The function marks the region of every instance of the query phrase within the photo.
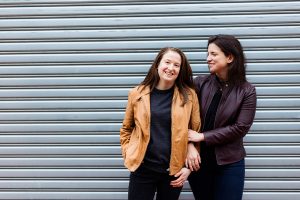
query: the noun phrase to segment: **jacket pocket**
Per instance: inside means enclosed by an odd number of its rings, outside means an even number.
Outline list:
[[[136,129],[134,129],[130,138],[130,140],[127,148],[125,154],[126,160],[130,160],[134,158],[138,152],[138,147],[140,144],[138,143],[140,143],[138,134],[136,130],[137,127],[134,128]]]

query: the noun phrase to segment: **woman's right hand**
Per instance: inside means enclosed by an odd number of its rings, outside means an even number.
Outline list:
[[[173,176],[177,178],[176,180],[171,181],[170,185],[174,187],[182,187],[183,185],[186,181],[191,172],[190,169],[183,167],[185,168],[183,168],[176,174]]]
[[[188,132],[188,140],[191,142],[199,142],[204,141],[204,135],[203,133],[199,133],[193,130],[189,129]]]
[[[185,163],[187,168],[188,168],[192,171],[196,171],[200,169],[201,159],[198,151],[195,147],[193,143],[189,143],[188,146],[188,150],[187,154],[186,163]]]

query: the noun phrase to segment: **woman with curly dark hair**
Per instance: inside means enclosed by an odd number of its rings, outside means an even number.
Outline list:
[[[245,163],[244,158],[246,155],[243,143],[243,138],[249,130],[254,120],[256,108],[256,94],[255,87],[246,81],[245,70],[245,58],[241,44],[234,36],[228,35],[217,35],[209,38],[208,42],[207,61],[210,74],[205,76],[198,76],[194,81],[200,105],[202,125],[200,132],[189,130],[189,141],[187,163],[192,172],[189,178],[189,182],[196,200],[241,200],[244,186],[245,170]],[[194,144],[200,145],[200,154],[195,147]]]

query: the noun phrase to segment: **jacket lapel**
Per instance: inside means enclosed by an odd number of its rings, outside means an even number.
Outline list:
[[[137,100],[143,101],[142,102],[144,105],[144,107],[146,110],[147,115],[148,119],[147,119],[150,124],[150,89],[149,87],[145,87],[144,90],[142,85],[138,90],[141,93],[137,96]]]

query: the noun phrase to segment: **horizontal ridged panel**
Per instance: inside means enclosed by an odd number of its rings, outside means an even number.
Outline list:
[[[113,111],[107,112],[103,111],[95,112],[42,112],[35,111],[37,112],[4,112],[0,113],[0,122],[3,121],[49,121],[65,122],[70,121],[95,121],[93,122],[102,121],[114,121],[121,122],[124,117],[124,112],[111,112]],[[298,120],[300,117],[300,110],[282,110],[272,111],[269,110],[265,111],[257,111],[256,116],[256,120],[279,120],[277,121],[283,120],[287,120],[291,119]]]
[[[38,16],[53,16],[57,15],[62,16],[76,15],[80,14],[85,15],[117,15],[124,14],[145,15],[149,14],[154,15],[171,15],[177,12],[183,13],[187,12],[191,15],[195,13],[195,14],[206,13],[210,13],[210,11],[221,13],[230,12],[244,12],[246,11],[254,13],[262,12],[264,13],[266,12],[265,7],[268,7],[268,12],[277,11],[282,12],[283,10],[286,12],[298,11],[300,8],[299,2],[287,2],[284,4],[280,2],[257,2],[256,4],[250,3],[244,3],[242,8],[239,3],[219,3],[217,7],[213,4],[198,4],[192,6],[188,4],[184,5],[179,4],[177,5],[149,5],[146,7],[142,7],[139,5],[126,5],[113,7],[109,6],[105,7],[106,6],[81,6],[55,7],[42,7],[38,9],[36,8],[21,8],[17,7],[13,8],[1,8],[0,11],[1,12],[0,16],[10,17],[22,16],[20,17],[29,16]]]
[[[100,131],[100,132],[113,131],[118,132],[121,126],[121,123],[106,122],[98,123],[91,123],[89,122],[83,123],[76,122],[78,123],[68,123],[70,122],[56,123],[39,122],[35,123],[28,123],[16,124],[18,123],[10,124],[0,124],[0,133],[11,132],[29,132],[27,133],[33,132],[37,133],[46,132],[52,132],[69,131],[76,132],[91,131],[95,132]],[[273,131],[271,130],[280,131],[299,131],[299,122],[275,122],[277,123],[269,122],[255,122],[250,130],[257,131]]]
[[[223,1],[219,0],[209,1],[186,0],[162,1],[113,0],[109,1],[91,0],[87,1],[77,0],[11,0],[0,2],[0,126],[0,199],[126,199],[129,173],[124,167],[119,142],[119,131],[124,114],[129,89],[138,84],[146,74],[153,59],[160,48],[166,46],[174,46],[183,49],[190,61],[195,76],[207,73],[206,54],[207,38],[211,35],[220,33],[237,35],[243,45],[247,59],[247,79],[256,86],[258,97],[258,107],[254,123],[249,133],[244,139],[247,153],[245,191],[243,200],[292,200],[300,198],[300,162],[299,157],[300,131],[300,67],[299,17],[300,1],[245,1],[239,0]],[[191,200],[193,198],[187,182],[179,199]]]
[[[21,98],[33,98],[31,99],[38,98],[50,98],[63,99],[68,98],[75,99],[77,98],[88,99],[95,98],[93,99],[102,98],[112,98],[112,97],[125,99],[127,96],[130,89],[128,88],[114,87],[110,89],[108,88],[95,88],[79,89],[75,88],[67,89],[57,87],[57,89],[44,89],[40,88],[36,89],[0,89],[0,97],[5,98],[16,98],[14,99]],[[296,85],[297,86],[273,86],[275,87],[270,86],[258,87],[256,89],[258,95],[265,96],[289,97],[294,97],[298,98],[300,91],[300,86]]]
[[[12,200],[21,199],[33,199],[48,200],[50,195],[52,199],[58,200],[63,199],[77,199],[75,200],[85,199],[88,195],[90,200],[99,199],[104,199],[108,200],[112,199],[117,200],[123,200],[127,198],[127,192],[113,192],[113,196],[111,192],[55,192],[2,192],[7,198],[5,199],[14,199]],[[243,200],[283,200],[281,199],[290,200],[295,200],[298,196],[297,192],[285,192],[284,194],[279,192],[245,192]],[[193,199],[192,193],[183,192],[180,196],[180,200],[189,200]],[[274,196],[274,198],[270,198],[270,196]]]
[[[85,146],[75,145],[70,144],[67,146],[60,145],[58,146],[52,146],[49,144],[46,146],[42,144],[35,144],[35,146],[28,146],[28,145],[21,147],[11,147],[1,146],[0,148],[1,152],[0,155],[16,155],[14,154],[23,155],[42,155],[46,154],[57,155],[86,155],[84,156],[93,155],[116,155],[120,156],[121,151],[119,146],[100,146],[101,141],[98,141],[98,144],[86,144]],[[277,145],[264,147],[263,145],[259,146],[257,145],[255,146],[246,146],[246,149],[249,156],[254,156],[258,154],[262,156],[269,155],[273,155],[275,154],[279,156],[286,155],[294,156],[298,155],[300,151],[300,147],[296,145],[285,146],[281,146]],[[297,161],[295,164],[297,166],[299,165]],[[298,160],[294,158],[290,158],[293,160]]]
[[[111,192],[55,192],[17,192],[3,192],[7,199],[14,199],[12,200],[21,199],[33,199],[48,200],[50,195],[52,199],[77,199],[75,200],[85,199],[88,195],[90,200],[99,199],[104,199],[108,200],[112,199],[117,200],[123,200],[127,198],[127,192],[113,192],[113,196]],[[295,192],[285,192],[284,194],[279,192],[245,192],[243,199],[246,200],[280,200],[284,199],[287,200],[292,200],[297,199],[299,193]],[[180,200],[189,200],[193,199],[192,193],[183,192],[180,196]],[[275,196],[271,198],[270,196]]]
[[[90,17],[69,19],[70,18],[46,19],[41,18],[39,19],[4,19],[0,21],[0,27],[4,29],[12,29],[21,27],[24,28],[49,28],[69,28],[80,27],[78,28],[102,27],[104,28],[117,26],[122,27],[138,27],[167,26],[173,26],[185,26],[194,25],[201,21],[201,26],[228,26],[229,24],[233,26],[244,26],[248,24],[253,25],[251,24],[267,25],[276,24],[274,25],[285,23],[286,25],[296,23],[298,22],[299,13],[295,14],[276,14],[262,15],[258,14],[249,16],[236,14],[237,15],[226,15],[204,16],[165,16],[163,21],[160,16],[151,16],[146,18],[126,17],[117,18],[113,17],[97,18],[88,18]]]
[[[60,188],[69,189],[75,188],[83,190],[89,189],[100,190],[99,185],[103,189],[108,190],[118,188],[116,189],[124,190],[128,185],[128,180],[103,180],[87,180],[89,181],[83,180],[55,180],[51,181],[39,180],[39,182],[31,180],[23,180],[19,181],[11,180],[0,181],[0,186],[4,188],[17,190],[20,189],[31,189],[33,188],[39,190],[50,189],[55,190],[59,184],[62,187]],[[291,180],[283,181],[270,181],[260,180],[257,184],[260,186],[270,190],[296,190],[299,186],[300,182]],[[251,190],[256,188],[256,182],[250,180],[246,180],[245,185],[246,190]],[[184,187],[184,190],[189,189],[187,181]]]
[[[19,78],[1,78],[0,83],[0,87],[18,87],[23,86],[22,87],[36,86],[40,87],[47,86],[62,86],[60,87],[67,86],[86,86],[95,87],[114,86],[118,86],[127,84],[132,85],[137,85],[143,80],[144,76],[136,76],[132,77],[128,76],[126,77],[53,77]],[[258,84],[295,84],[295,85],[300,83],[300,74],[292,75],[263,75],[249,76],[248,78],[250,82]]]
[[[41,51],[47,53],[52,52],[63,53],[71,51],[72,52],[76,51],[77,52],[82,51],[86,52],[113,51],[134,51],[137,49],[142,49],[139,51],[152,51],[157,49],[163,46],[167,46],[174,45],[179,48],[188,48],[192,50],[203,49],[207,44],[206,40],[193,39],[187,40],[168,40],[164,40],[152,41],[151,43],[144,41],[113,41],[99,42],[95,41],[91,42],[90,41],[70,42],[26,42],[12,43],[4,42],[0,44],[0,52],[11,53],[22,53],[28,52],[37,53]],[[300,42],[297,38],[285,39],[260,38],[256,39],[241,39],[240,41],[242,45],[247,47],[248,50],[259,48],[266,49],[279,48],[277,49],[283,48],[281,49],[287,48],[291,49],[299,47]],[[98,47],[101,46],[101,49]]]
[[[0,110],[4,111],[5,110],[61,110],[65,109],[74,110],[80,110],[84,109],[84,111],[94,108],[95,110],[100,109],[104,110],[109,109],[113,109],[124,110],[128,99],[120,100],[113,99],[111,100],[78,100],[72,99],[70,100],[45,100],[41,101],[37,100],[9,101],[0,101]],[[285,97],[287,98],[274,98],[268,99],[262,98],[257,100],[257,102],[259,109],[256,113],[262,112],[261,109],[268,109],[272,108],[277,109],[296,109],[300,107],[300,98],[291,98]]]
[[[132,53],[78,53],[70,54],[72,53],[60,54],[50,54],[52,53],[44,54],[18,54],[0,55],[0,63],[5,63],[9,64],[10,62],[17,63],[26,63],[30,62],[37,63],[63,63],[68,62],[72,63],[97,62],[104,63],[112,61],[116,63],[121,62],[134,62],[145,61],[149,62],[154,59],[155,55],[154,53],[144,53],[134,52]],[[280,50],[266,51],[264,50],[259,52],[255,51],[250,52],[245,52],[248,59],[259,60],[297,60],[300,56],[300,50],[294,50],[278,51]],[[186,54],[188,58],[192,61],[199,60],[197,59],[206,60],[206,53],[191,52],[187,52]]]

